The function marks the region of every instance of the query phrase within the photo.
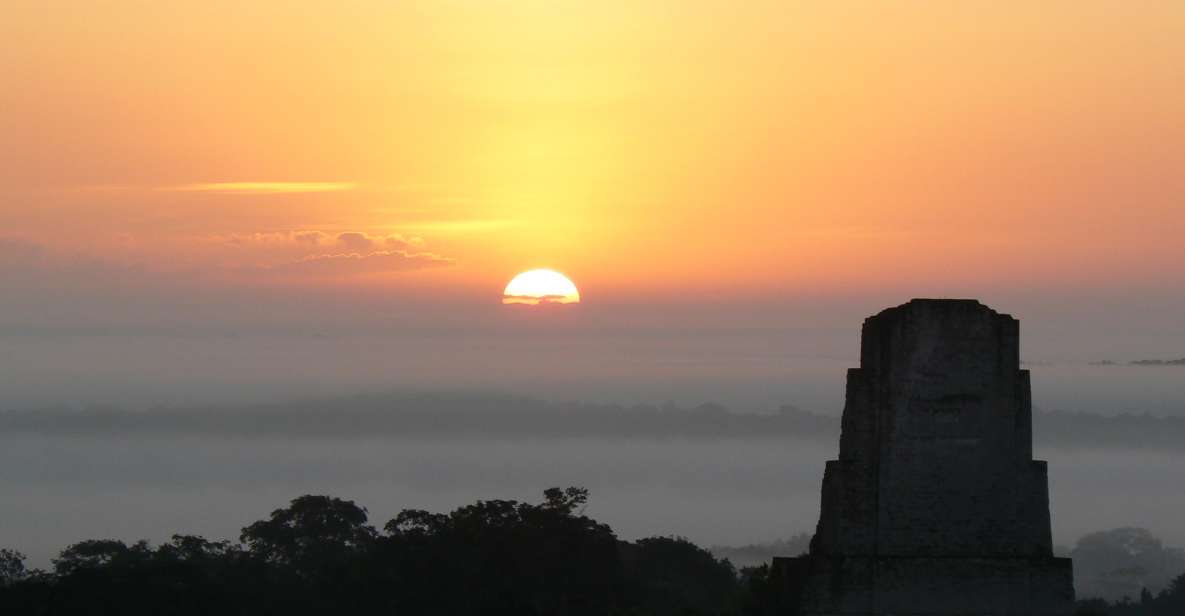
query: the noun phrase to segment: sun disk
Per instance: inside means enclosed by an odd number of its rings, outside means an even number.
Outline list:
[[[552,304],[571,304],[580,302],[579,292],[573,282],[561,273],[546,269],[536,269],[521,273],[515,276],[504,289],[503,304],[524,304],[529,305]]]

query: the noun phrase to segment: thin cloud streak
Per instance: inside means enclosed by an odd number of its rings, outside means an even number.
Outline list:
[[[459,233],[497,231],[521,226],[525,223],[521,220],[507,219],[471,219],[473,220],[431,221],[401,225],[396,226],[399,230],[422,232]]]
[[[181,192],[202,192],[245,195],[333,192],[355,190],[358,185],[353,182],[220,182],[218,183],[196,183],[162,188],[161,190]]]

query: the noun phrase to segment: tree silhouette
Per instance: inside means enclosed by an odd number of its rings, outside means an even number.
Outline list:
[[[157,550],[156,555],[159,559],[189,562],[207,563],[220,561],[241,554],[241,548],[227,541],[219,541],[213,542],[197,535],[182,535],[174,534],[170,543],[162,545]]]
[[[508,613],[604,614],[620,600],[622,584],[616,537],[610,528],[575,512],[587,502],[588,491],[580,488],[553,488],[545,491],[543,503],[537,505],[507,500],[480,501],[457,509],[446,515],[417,510],[403,510],[384,527],[388,537],[380,544],[394,583],[415,579],[418,583],[404,589],[405,604],[421,609],[437,601],[437,611],[462,614],[492,609]]]
[[[442,514],[407,508],[377,532],[368,523],[366,510],[350,501],[327,496],[304,495],[242,530],[242,545],[179,534],[155,548],[142,541],[130,545],[114,539],[85,540],[66,547],[55,560],[52,574],[24,575],[23,556],[8,550],[0,551],[0,614],[111,614],[130,615],[269,614],[284,615],[355,613],[482,615],[499,614],[563,616],[737,614],[742,587],[732,566],[682,538],[656,537],[631,543],[619,540],[610,527],[582,514],[589,495],[584,488],[549,488],[539,503],[498,500],[479,501]],[[760,587],[759,574],[748,581]]]
[[[736,607],[738,586],[736,571],[727,560],[719,561],[709,552],[680,537],[653,537],[639,540],[631,545],[623,546],[623,558],[627,575],[633,583],[633,591],[636,595],[635,602],[653,614],[680,614],[697,609],[710,613],[723,613]]]
[[[251,554],[273,563],[290,566],[300,573],[310,573],[346,560],[355,552],[369,547],[377,535],[376,530],[367,525],[367,511],[353,502],[327,496],[305,495],[292,500],[288,507],[273,511],[269,519],[256,522],[243,529],[240,539],[247,545]]]
[[[57,559],[52,560],[56,572],[60,575],[68,575],[81,569],[102,567],[108,565],[125,564],[146,558],[149,552],[147,542],[141,541],[128,547],[123,541],[103,539],[101,540],[85,540],[69,546],[62,551]]]
[[[563,490],[557,487],[544,490],[544,502],[541,508],[562,513],[566,515],[570,515],[587,504],[589,493],[586,488],[570,487]]]
[[[27,573],[24,563],[26,559],[25,555],[17,551],[8,549],[0,549],[0,587],[6,586],[24,579]]]

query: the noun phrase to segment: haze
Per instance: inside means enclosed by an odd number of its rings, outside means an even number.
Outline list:
[[[786,404],[834,418],[843,406],[844,370],[855,366],[862,319],[913,297],[971,297],[1018,318],[1037,409],[1185,417],[1185,366],[1128,363],[1185,358],[1185,2],[922,2],[378,2],[6,2],[0,40],[0,411],[210,411],[406,391],[527,396],[545,401],[693,406],[714,401],[737,413],[771,413]],[[181,529],[223,538],[297,494],[320,491],[357,499],[381,518],[403,507],[445,509],[482,497],[532,498],[551,484],[592,488],[594,512],[627,536],[680,532],[704,544],[767,541],[809,530],[817,514],[820,468],[837,446],[833,437],[693,439],[576,435],[575,444],[534,434],[400,436],[98,433],[64,430],[0,435],[0,547],[18,547],[41,565],[70,540],[101,536],[160,539]],[[1185,541],[1179,518],[1181,451],[1146,450],[1129,442],[1089,446],[1047,440],[1057,541],[1116,526],[1147,526],[1177,546]],[[516,273],[536,268],[560,269],[580,288],[579,306],[502,306],[502,289]]]

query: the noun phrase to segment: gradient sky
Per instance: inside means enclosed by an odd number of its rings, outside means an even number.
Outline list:
[[[179,381],[228,369],[215,355],[194,355],[170,342],[132,348],[131,335],[244,335],[273,330],[326,336],[342,344],[334,350],[304,348],[299,361],[351,374],[356,336],[428,358],[445,368],[473,352],[439,342],[496,336],[479,350],[498,356],[530,326],[498,304],[502,288],[517,271],[551,266],[573,277],[586,301],[579,316],[549,314],[542,320],[565,332],[663,333],[663,340],[750,330],[749,348],[797,339],[796,354],[853,354],[860,318],[915,296],[976,296],[1023,319],[1036,357],[1127,358],[1185,355],[1185,5],[1180,1],[914,2],[493,2],[41,2],[7,2],[0,25],[0,333],[22,355],[5,358],[6,388],[30,391],[85,376],[109,392],[171,361]],[[270,357],[270,346],[239,341],[248,358]],[[819,331],[834,331],[840,343],[814,343]],[[105,356],[117,367],[86,368]]]

